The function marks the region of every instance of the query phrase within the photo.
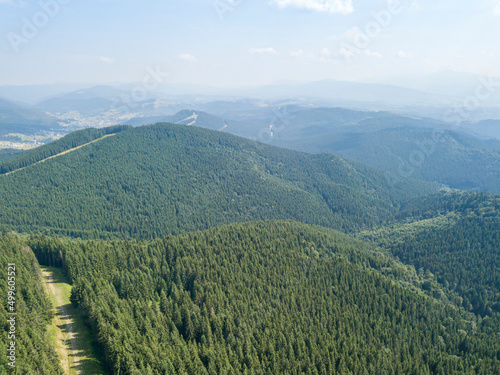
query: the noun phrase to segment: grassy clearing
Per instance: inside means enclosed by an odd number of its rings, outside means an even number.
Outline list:
[[[107,375],[108,373],[102,363],[93,342],[92,335],[90,331],[70,301],[71,289],[69,282],[61,270],[57,268],[47,267],[41,267],[42,273],[44,277],[44,284],[53,304],[55,307],[55,317],[48,329],[52,337],[63,368],[67,374],[72,375],[84,374],[101,375]]]

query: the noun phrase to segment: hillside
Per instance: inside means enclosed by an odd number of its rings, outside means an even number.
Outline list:
[[[32,134],[55,129],[59,129],[60,127],[56,119],[34,108],[28,106],[15,103],[0,98],[0,136],[12,133]]]
[[[360,111],[342,108],[314,108],[310,109],[285,107],[280,110],[286,114],[286,125],[281,135],[283,138],[291,140],[297,138],[305,139],[319,135],[350,132],[361,133],[367,133],[385,129],[400,127],[431,128],[441,128],[447,126],[444,122],[426,118],[415,118],[382,111],[377,112],[373,111]]]
[[[342,108],[309,108],[297,105],[285,105],[261,104],[250,109],[242,108],[232,109],[237,104],[233,103],[220,102],[220,109],[212,103],[196,106],[205,109],[213,111],[218,115],[213,115],[203,110],[183,110],[171,116],[139,117],[130,120],[126,123],[134,126],[146,125],[161,121],[170,122],[187,125],[195,121],[194,125],[215,130],[223,130],[235,135],[267,142],[280,142],[305,141],[309,146],[309,139],[316,140],[312,137],[326,135],[330,138],[334,134],[350,132],[364,133],[399,127],[434,128],[444,128],[450,126],[443,122],[431,119],[409,117],[387,112],[360,111]],[[269,125],[274,125],[274,138],[270,137]]]
[[[438,182],[456,189],[474,190],[495,193],[500,193],[500,151],[495,144],[450,131],[440,131],[436,132],[431,129],[423,129],[407,127],[403,127],[364,133],[349,132],[338,134],[324,134],[309,138],[293,140],[278,140],[276,144],[294,149],[311,152],[332,152],[348,159],[413,178]]]
[[[432,130],[398,129],[368,135],[359,139],[360,144],[358,149],[339,150],[338,154],[377,167],[392,171],[400,171],[403,175],[428,181],[436,181],[456,189],[471,190],[495,193],[500,193],[500,171],[498,167],[500,163],[500,152],[479,141],[464,135],[451,132],[442,133],[437,143],[433,141]],[[387,162],[380,157],[380,153],[376,147],[386,151]]]
[[[168,116],[138,117],[132,119],[126,122],[126,125],[138,126],[151,124],[161,122],[166,122],[189,126],[199,126],[199,124],[204,128],[215,130],[223,130],[226,123],[226,121],[220,117],[214,116],[205,112],[192,110],[182,110],[174,115]]]
[[[0,162],[4,162],[6,161],[17,157],[24,153],[24,151],[22,150],[2,149],[0,149]]]
[[[26,374],[55,374],[60,375],[64,373],[58,361],[57,355],[52,342],[52,338],[47,328],[53,318],[52,306],[50,300],[43,292],[42,277],[37,261],[33,253],[26,245],[25,241],[17,236],[7,234],[4,232],[0,234],[0,265],[4,271],[4,282],[0,283],[0,290],[2,297],[2,302],[0,306],[0,323],[3,328],[0,333],[0,349],[3,353],[0,357],[0,373],[5,374],[9,373]],[[15,370],[8,366],[9,360],[6,355],[8,346],[14,339],[15,343]],[[10,332],[9,313],[18,313],[15,317],[15,332]],[[15,339],[8,335],[14,333]],[[7,268],[13,264],[13,268]]]
[[[363,244],[337,232],[296,223],[272,221],[238,224],[148,242],[138,241],[64,241],[43,237],[32,238],[29,242],[41,263],[62,267],[74,282],[72,300],[87,318],[110,367],[116,373],[145,374],[336,374],[493,374],[499,372],[498,343],[489,333],[496,323],[492,320],[482,322],[446,301],[427,296],[418,288],[422,281],[414,270]]]
[[[394,256],[424,272],[433,274],[450,299],[466,309],[482,316],[500,315],[500,217],[498,213],[500,208],[500,197],[493,195],[456,192],[418,199],[407,206],[402,212],[397,224],[371,232],[364,232],[358,235],[361,239],[370,241],[386,249]],[[432,283],[425,286],[430,292],[436,293],[437,285]]]
[[[310,155],[268,146],[219,132],[171,124],[157,125],[130,129],[71,152],[7,175],[0,176],[0,204],[4,213],[0,218],[0,224],[25,232],[45,230],[75,236],[94,237],[113,235],[151,238],[168,234],[208,228],[227,223],[263,219],[292,219],[307,223],[323,225],[347,231],[371,227],[393,218],[400,204],[408,199],[437,191],[434,185],[401,179],[396,182],[384,173],[331,155]],[[27,161],[35,153],[29,152],[21,157]],[[70,138],[62,138],[61,144]]]
[[[475,133],[480,134],[486,137],[497,138],[495,139],[500,140],[500,120],[496,119],[497,120],[486,120],[480,121],[476,123],[462,123],[462,127],[466,128]]]
[[[89,352],[100,353],[109,373],[146,374],[415,374],[500,374],[500,243],[499,200],[496,195],[458,192],[439,192],[434,184],[406,179],[329,154],[309,154],[283,149],[187,124],[158,124],[134,128],[126,126],[80,131],[0,164],[0,225],[5,228],[0,237],[4,264],[11,258],[23,265],[20,281],[29,291],[42,290],[38,263],[64,271],[72,290],[71,301],[93,333],[80,328],[75,336],[86,341]],[[42,293],[35,296],[26,291],[20,306],[28,318],[19,324],[34,333],[37,357],[19,361],[28,373],[45,366],[44,375],[61,373],[52,338],[33,322],[51,323],[50,304]],[[463,138],[459,144],[473,148],[482,142]],[[190,112],[178,114],[185,122],[195,120]],[[71,353],[57,350],[61,364]],[[9,235],[6,228],[34,235]],[[30,348],[29,339],[24,337],[20,347]],[[0,361],[0,373],[7,365]]]
[[[354,129],[350,131],[339,131],[325,132],[315,129],[317,133],[291,139],[287,139],[287,135],[273,141],[276,145],[302,151],[315,153],[330,152],[351,160],[405,176],[426,181],[432,181],[440,183],[455,189],[472,190],[500,194],[500,151],[494,142],[486,142],[457,132],[410,127],[398,127],[396,128],[361,132]],[[369,126],[376,128],[377,124],[370,121]]]
[[[340,108],[307,108],[289,105],[274,111],[270,109],[258,111],[251,116],[237,121],[216,116],[201,111],[185,110],[167,118],[173,122],[218,130],[266,143],[308,153],[333,153],[352,160],[403,176],[442,184],[452,188],[494,193],[500,193],[500,144],[496,139],[481,139],[466,133],[473,130],[469,127],[452,128],[449,124],[440,121],[424,118],[415,118],[384,112],[357,111]],[[129,124],[145,124],[150,120],[157,119],[144,117],[131,120]]]

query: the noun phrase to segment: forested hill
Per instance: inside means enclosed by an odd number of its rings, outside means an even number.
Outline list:
[[[24,150],[6,149],[0,149],[0,162],[3,162],[13,158],[15,158],[19,156],[25,152]]]
[[[383,172],[331,155],[311,155],[264,145],[231,135],[209,130],[172,124],[158,124],[123,131],[71,152],[28,167],[11,174],[0,176],[0,224],[24,232],[50,231],[67,235],[87,237],[105,237],[109,235],[148,238],[213,227],[220,224],[261,219],[290,219],[349,231],[380,224],[394,217],[400,204],[408,199],[438,191],[435,185],[422,182],[391,178]],[[22,155],[23,160],[29,160],[39,150]]]
[[[406,263],[414,266],[423,272],[433,274],[444,289],[450,299],[454,300],[456,304],[482,316],[499,315],[500,311],[500,197],[495,195],[457,192],[419,199],[403,211],[400,222],[385,228],[358,235],[365,240],[370,240],[386,249]],[[425,288],[435,294],[437,285],[430,282]]]
[[[55,350],[51,333],[47,328],[54,314],[50,300],[43,290],[41,272],[37,261],[33,253],[26,245],[25,241],[19,237],[0,232],[0,265],[4,271],[5,281],[0,283],[0,292],[3,300],[0,306],[0,324],[2,328],[0,335],[0,374],[41,374],[60,375],[64,374]],[[8,364],[12,359],[8,359],[7,350],[15,339],[16,356],[16,369],[11,368]],[[7,320],[13,318],[7,314],[12,312],[11,308],[17,313],[15,338],[11,337],[10,326]],[[13,290],[13,280],[15,280],[15,290]]]
[[[455,189],[473,190],[500,194],[500,149],[496,141],[484,141],[457,132],[423,128],[401,126],[373,131],[368,131],[371,126],[376,127],[377,121],[371,121],[366,124],[366,128],[364,132],[345,129],[342,133],[337,130],[308,136],[306,131],[300,136],[293,138],[277,140],[275,144],[297,150],[309,152],[328,152],[378,168],[394,172],[398,171],[404,175],[427,181],[437,181]]]
[[[435,185],[402,178],[328,154],[313,155],[273,147],[211,130],[168,123],[142,127],[90,130],[61,139],[54,147],[31,151],[9,161],[14,173],[0,174],[0,256],[3,265],[13,261],[20,263],[20,307],[28,318],[19,321],[20,330],[30,333],[19,339],[20,353],[34,353],[19,360],[26,373],[61,373],[46,326],[50,318],[48,301],[43,294],[29,292],[41,287],[36,258],[40,264],[62,268],[73,284],[72,301],[94,332],[89,338],[103,355],[110,374],[414,374],[500,374],[500,247],[499,196],[459,192],[439,192]],[[0,318],[5,320],[6,310],[0,305]],[[285,219],[294,221],[254,221],[263,219]],[[357,240],[332,228],[353,234]],[[26,234],[9,234],[10,228]],[[7,365],[0,360],[0,374]]]
[[[389,256],[347,236],[331,230],[297,223],[270,221],[238,224],[150,241],[96,241],[62,240],[40,236],[31,237],[28,243],[42,264],[62,267],[73,281],[73,301],[88,320],[113,374],[188,374],[192,375],[245,374],[413,374],[498,374],[500,369],[500,342],[492,332],[498,328],[498,315],[482,320],[444,299],[427,296],[420,290],[423,281],[412,267],[407,267]]]

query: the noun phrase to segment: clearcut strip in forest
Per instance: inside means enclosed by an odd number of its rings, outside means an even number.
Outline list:
[[[109,137],[116,135],[117,134],[107,134],[102,137],[89,142],[79,146],[73,148],[51,156],[39,161],[35,163],[12,171],[4,174],[6,176],[23,170],[27,168],[47,161],[70,153],[77,150],[102,140]]]
[[[53,321],[49,328],[56,341],[55,347],[65,374],[71,375],[90,374],[107,374],[97,357],[93,345],[91,333],[70,301],[71,287],[61,269],[50,267],[41,267],[42,271],[45,288],[55,308],[55,316]]]

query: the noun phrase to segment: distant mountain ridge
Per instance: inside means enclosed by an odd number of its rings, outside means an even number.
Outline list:
[[[352,160],[409,177],[442,183],[452,188],[481,191],[500,194],[500,143],[494,141],[488,142],[479,140],[464,134],[443,130],[437,132],[431,129],[408,127],[399,127],[390,129],[383,129],[372,132],[349,132],[320,134],[293,140],[279,139],[274,143],[281,146],[308,152],[331,152]]]
[[[319,98],[331,101],[335,100],[341,101],[382,103],[390,105],[429,105],[439,103],[445,103],[452,98],[448,97],[394,85],[341,81],[330,79],[319,80],[321,81],[295,84],[272,85],[247,91],[247,95],[251,97],[306,97]]]
[[[67,93],[61,94],[55,97],[43,101],[37,104],[36,107],[41,110],[53,113],[63,113],[73,111],[77,111],[86,115],[94,115],[109,111],[114,108],[117,99],[121,96],[127,94],[127,92],[123,90],[108,86],[102,86],[102,85]]]
[[[50,116],[43,112],[28,106],[16,103],[0,98],[0,135],[11,133],[17,133],[30,134],[45,130],[51,130],[60,128],[56,118]]]
[[[357,111],[341,108],[318,108],[306,109],[294,106],[285,106],[278,110],[259,113],[255,118],[237,121],[211,115],[205,112],[194,110],[183,110],[172,116],[135,118],[126,123],[136,125],[145,125],[154,120],[164,120],[186,125],[192,125],[221,131],[256,140],[265,143],[310,153],[333,153],[352,160],[404,176],[436,182],[458,189],[475,190],[500,194],[500,141],[479,139],[471,135],[467,127],[456,128],[444,122],[426,118],[409,117],[386,112]],[[496,122],[489,121],[484,126],[494,127]]]

